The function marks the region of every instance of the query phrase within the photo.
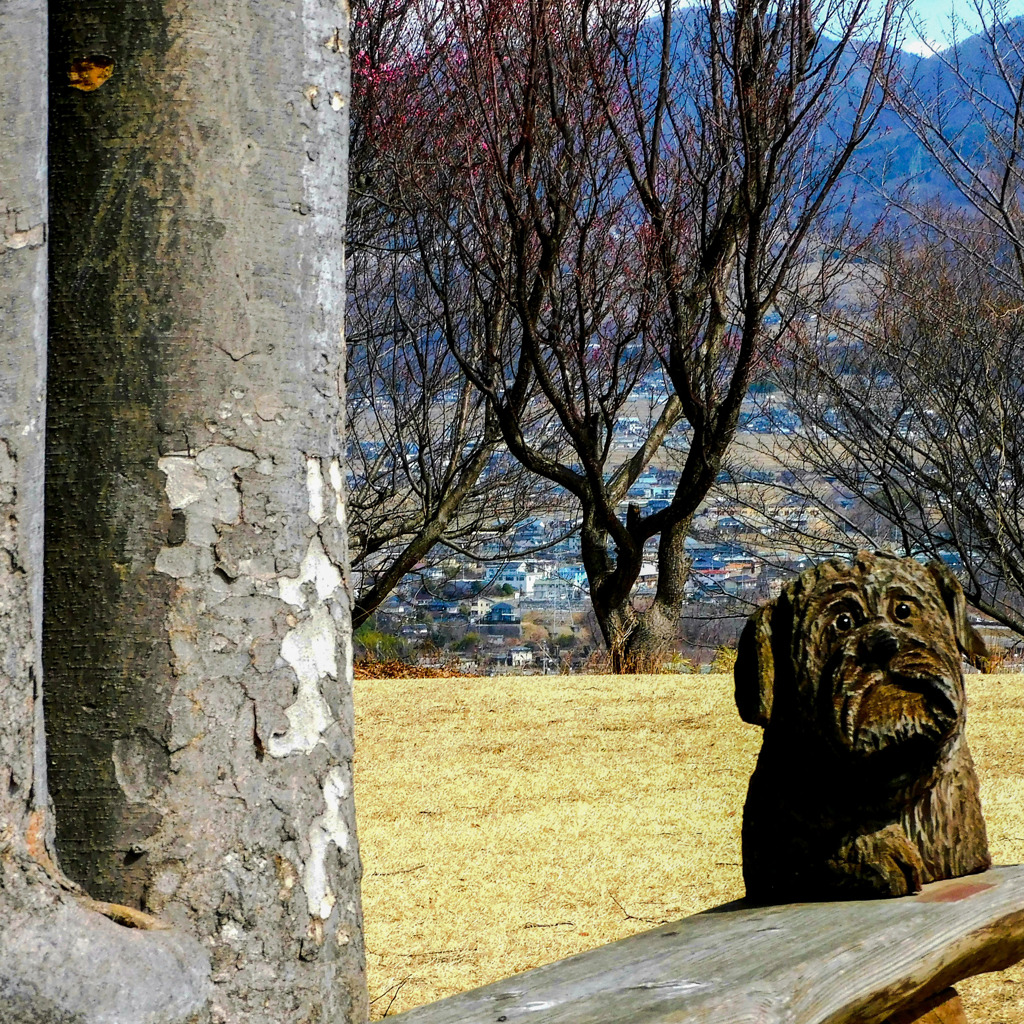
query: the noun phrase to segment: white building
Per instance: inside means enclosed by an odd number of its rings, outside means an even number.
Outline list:
[[[536,602],[553,603],[562,603],[575,602],[582,599],[582,591],[571,582],[556,576],[546,576],[537,580],[534,585],[531,596],[532,600]]]
[[[499,569],[493,579],[494,584],[499,587],[506,585],[511,586],[516,592],[525,597],[531,596],[538,580],[542,578],[543,574],[529,568],[526,562],[519,562],[506,564]]]
[[[462,603],[471,619],[478,619],[487,615],[491,608],[493,603],[492,599],[476,596]]]
[[[526,647],[519,646],[511,648],[508,652],[508,664],[514,667],[521,667],[533,663],[533,651]]]

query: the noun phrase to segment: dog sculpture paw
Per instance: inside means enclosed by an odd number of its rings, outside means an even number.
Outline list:
[[[927,871],[922,857],[901,826],[892,823],[879,831],[858,836],[841,849],[837,858],[827,865],[834,872],[838,882],[845,874],[850,881],[851,894],[875,897],[902,896],[920,892]]]

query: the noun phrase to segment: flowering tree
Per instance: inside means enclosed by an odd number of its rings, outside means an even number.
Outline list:
[[[885,44],[893,29],[895,1],[885,5],[876,23],[877,44],[856,43],[868,19],[865,0],[800,0],[725,4],[712,0],[681,12],[666,4],[653,20],[645,3],[602,0],[458,0],[442,8],[410,3],[414,35],[402,60],[368,65],[365,76],[388,77],[388,90],[376,90],[367,134],[377,147],[377,188],[445,318],[447,340],[465,376],[484,398],[508,449],[524,466],[575,496],[582,510],[581,547],[597,619],[618,668],[639,664],[674,636],[687,568],[684,543],[693,515],[712,485],[736,429],[740,407],[765,344],[764,315],[793,282],[837,180],[876,118],[888,68]],[[627,501],[629,490],[672,433],[682,434],[685,455],[674,496],[666,509],[647,515]],[[653,601],[641,607],[631,596],[650,544],[657,547],[658,587]],[[616,422],[628,412],[646,425],[637,447],[623,459],[612,441]]]
[[[389,190],[391,161],[427,115],[411,86],[430,70],[431,58],[422,48],[419,14],[437,14],[399,0],[362,12],[353,25],[355,103],[350,158],[353,211],[347,237],[349,261],[347,407],[349,422],[349,539],[355,590],[353,624],[358,629],[405,576],[421,569],[437,551],[514,558],[524,555],[515,542],[516,528],[529,517],[558,507],[561,519],[573,520],[563,497],[507,453],[498,424],[483,395],[468,382],[453,354],[455,325],[434,292]]]

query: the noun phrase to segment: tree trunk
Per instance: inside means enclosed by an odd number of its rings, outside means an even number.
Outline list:
[[[689,516],[681,520],[673,521],[664,530],[659,538],[658,557],[658,581],[655,595],[651,604],[636,615],[635,624],[624,644],[624,662],[648,669],[660,668],[666,654],[676,652],[679,626],[690,562],[685,550],[685,542],[693,519]]]
[[[96,896],[138,907],[198,936],[213,957],[213,1021],[360,1021],[367,1016],[352,787],[351,655],[342,482],[344,223],[348,86],[347,7],[323,0],[281,5],[248,2],[57,0],[51,13],[51,188],[56,196],[52,260],[45,659],[50,682],[51,782],[58,815],[57,843],[66,871]]]
[[[636,615],[630,600],[630,593],[642,566],[638,552],[629,552],[630,557],[620,549],[612,557],[608,532],[599,525],[592,504],[583,503],[583,519],[580,531],[581,558],[590,584],[592,607],[611,659],[612,672],[632,671],[624,661],[625,644],[636,623]]]
[[[172,932],[146,930],[146,919],[134,920],[142,929],[121,927],[96,909],[115,915],[118,908],[96,906],[62,877],[56,865],[47,788],[42,693],[41,641],[43,609],[43,480],[46,379],[46,284],[47,184],[46,173],[46,6],[44,0],[0,0],[0,241],[0,921],[0,1016],[5,1024],[50,1024],[115,1020],[122,1024],[182,1024],[199,1019],[207,1000],[209,966],[205,952],[192,938]]]
[[[608,533],[597,526],[593,516],[585,516],[581,531],[581,553],[591,586],[593,609],[610,655],[612,672],[650,672],[660,667],[667,653],[674,652],[689,566],[685,543],[693,516],[669,522],[659,537],[657,590],[653,601],[647,607],[637,607],[632,592],[642,569],[643,536],[639,526],[640,509],[631,505],[627,515],[627,527],[635,537],[631,549],[624,545],[616,548],[614,559],[610,550]]]

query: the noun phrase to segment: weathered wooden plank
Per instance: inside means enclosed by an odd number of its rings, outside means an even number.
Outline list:
[[[1024,958],[1024,865],[995,868],[981,874],[931,884],[916,896],[892,899],[753,907],[739,901],[397,1016],[396,1024],[708,1024],[875,1024],[970,975],[1004,968]]]

